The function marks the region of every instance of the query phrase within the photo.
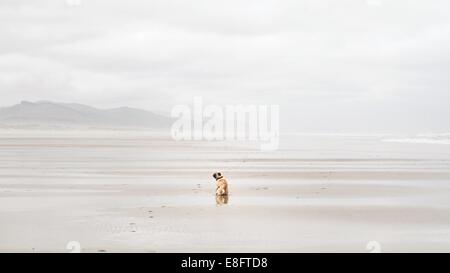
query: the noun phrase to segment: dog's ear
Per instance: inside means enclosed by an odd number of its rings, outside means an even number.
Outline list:
[[[223,175],[220,173],[221,172],[217,173],[218,177],[221,177]]]
[[[218,173],[214,173],[213,175],[213,179],[214,177],[216,180],[217,174]]]

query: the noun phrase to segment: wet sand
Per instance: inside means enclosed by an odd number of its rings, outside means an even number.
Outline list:
[[[202,142],[175,142],[163,136],[142,132],[27,132],[5,131],[0,136],[0,252],[71,252],[66,247],[70,241],[78,241],[83,252],[330,252],[369,252],[368,243],[374,240],[382,252],[397,252],[450,251],[450,149],[448,145],[440,145],[382,142],[379,136],[294,136],[280,141],[280,150],[272,153],[262,152],[243,144]],[[219,169],[229,178],[231,193],[228,200],[216,199],[211,174]]]

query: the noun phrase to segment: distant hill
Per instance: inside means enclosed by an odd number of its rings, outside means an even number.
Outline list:
[[[0,108],[0,127],[17,128],[136,128],[160,130],[170,128],[173,121],[172,118],[160,115],[147,111],[126,107],[107,109],[100,109],[85,105],[73,103],[58,103],[46,101],[34,102],[36,103],[23,101],[19,104],[9,107]]]

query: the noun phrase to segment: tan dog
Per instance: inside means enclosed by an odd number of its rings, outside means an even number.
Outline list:
[[[228,197],[229,199],[228,195],[216,195],[216,205],[224,205],[228,203]]]
[[[216,195],[219,196],[223,196],[228,195],[228,185],[227,181],[220,172],[217,172],[213,174],[213,176],[216,180]]]

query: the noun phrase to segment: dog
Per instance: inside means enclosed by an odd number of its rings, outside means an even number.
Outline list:
[[[213,174],[213,178],[215,178],[216,182],[216,196],[227,196],[229,192],[228,191],[228,183],[227,181],[220,172],[217,172]]]
[[[226,205],[228,202],[229,196],[227,195],[216,195],[215,197],[216,201],[216,205],[220,206],[222,205]]]

